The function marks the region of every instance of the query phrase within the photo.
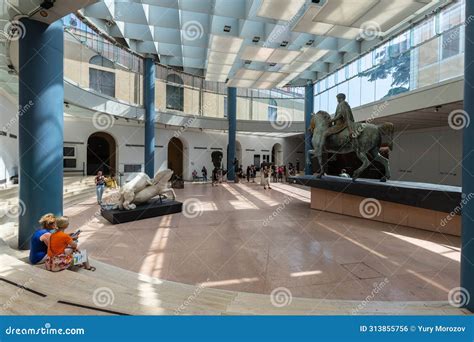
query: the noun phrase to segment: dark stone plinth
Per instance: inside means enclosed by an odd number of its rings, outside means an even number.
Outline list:
[[[138,206],[135,209],[129,210],[109,209],[104,207],[100,210],[103,217],[113,224],[119,224],[132,221],[136,221],[144,219],[167,215],[181,212],[183,203],[172,200],[163,199],[162,202],[158,199],[152,199],[149,203]]]
[[[358,179],[354,182],[348,178],[332,176],[324,176],[320,179],[315,176],[297,176],[288,178],[290,183],[295,183],[311,187],[354,195],[369,198],[374,198],[378,200],[397,203],[415,207],[450,213],[459,205],[462,199],[462,191],[461,187],[416,182],[394,181],[381,182],[367,179]]]

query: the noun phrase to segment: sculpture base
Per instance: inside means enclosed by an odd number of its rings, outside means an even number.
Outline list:
[[[163,199],[161,202],[160,199],[154,199],[147,203],[137,206],[137,208],[130,210],[123,210],[102,208],[101,211],[102,216],[112,224],[118,224],[150,218],[179,213],[182,211],[182,203],[173,200]]]
[[[460,202],[462,201],[462,189],[458,187],[433,184],[412,182],[390,181],[383,183],[376,181],[364,179],[360,179],[353,183],[351,179],[331,176],[325,176],[320,179],[313,176],[301,176],[299,177],[290,177],[289,181],[311,187],[311,208],[318,210],[410,227],[452,235],[460,236],[461,228]]]

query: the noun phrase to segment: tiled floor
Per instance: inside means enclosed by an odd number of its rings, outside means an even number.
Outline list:
[[[374,300],[447,300],[449,290],[459,285],[460,238],[452,236],[317,211],[309,209],[309,189],[285,184],[272,184],[273,189],[265,191],[257,184],[241,183],[212,187],[208,184],[186,184],[185,189],[177,191],[178,200],[184,201],[188,214],[180,214],[119,225],[111,225],[97,214],[98,208],[92,199],[69,208],[66,213],[71,217],[71,230],[79,228],[83,231],[81,244],[93,258],[124,268],[165,279],[191,284],[202,283],[206,286],[239,291],[269,294],[280,286],[290,290],[293,296],[315,298],[364,300],[368,297]]]

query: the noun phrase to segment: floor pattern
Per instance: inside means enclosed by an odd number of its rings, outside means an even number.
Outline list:
[[[448,300],[448,292],[459,284],[460,253],[460,239],[457,237],[313,210],[309,208],[309,189],[288,184],[272,184],[272,190],[265,190],[256,183],[228,184],[213,187],[209,184],[186,184],[184,189],[176,191],[178,200],[185,202],[185,213],[113,226],[99,215],[99,208],[93,197],[69,208],[65,211],[71,220],[71,231],[79,228],[83,231],[80,244],[94,258],[126,269],[169,280],[190,284],[246,292],[269,294],[282,288],[296,297],[355,300],[400,301],[415,301]]]

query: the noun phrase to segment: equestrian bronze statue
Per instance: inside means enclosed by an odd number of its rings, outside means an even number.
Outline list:
[[[345,100],[345,94],[337,94],[338,104],[334,118],[324,111],[319,111],[311,116],[310,130],[312,133],[312,140],[313,150],[308,151],[307,159],[306,163],[311,163],[311,158],[316,157],[321,167],[320,173],[317,175],[320,179],[325,172],[325,166],[322,162],[322,157],[324,152],[336,154],[345,154],[354,152],[362,164],[353,174],[353,180],[356,180],[360,175],[371,163],[368,157],[369,154],[374,161],[378,161],[383,165],[385,170],[381,181],[384,182],[390,178],[390,171],[388,159],[382,156],[379,151],[382,145],[382,137],[386,136],[389,142],[388,146],[391,151],[393,147],[393,141],[394,126],[390,123],[386,123],[379,125],[368,123],[356,123],[349,105]]]

